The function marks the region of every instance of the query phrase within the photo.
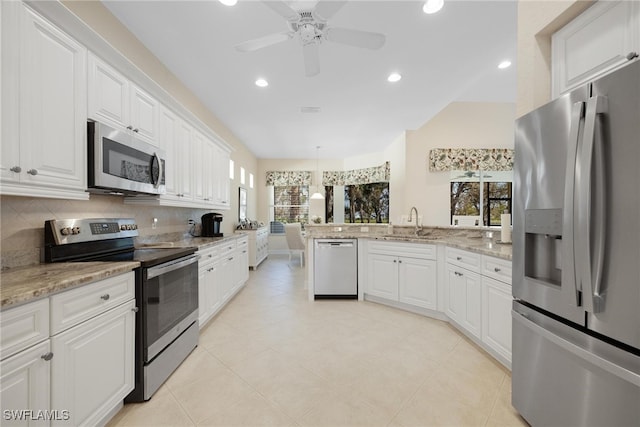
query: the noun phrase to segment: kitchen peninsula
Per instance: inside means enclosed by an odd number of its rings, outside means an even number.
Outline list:
[[[309,300],[315,300],[314,279],[314,240],[356,238],[358,242],[358,299],[375,302],[449,322],[507,367],[511,368],[511,270],[512,244],[500,242],[500,229],[473,227],[423,227],[418,231],[414,227],[394,226],[392,230],[386,225],[370,224],[326,224],[307,226],[307,279]]]

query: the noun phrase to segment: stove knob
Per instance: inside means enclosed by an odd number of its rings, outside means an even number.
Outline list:
[[[137,224],[133,224],[132,227],[133,230],[137,230],[138,226],[137,228]]]
[[[121,224],[120,226],[120,230],[123,231],[127,230],[126,229],[126,225],[125,224]]]
[[[71,234],[71,227],[65,227],[60,230],[60,233],[65,236]]]
[[[132,225],[131,224],[127,224],[127,230],[132,230]]]
[[[80,234],[81,231],[79,226],[78,226],[71,228],[71,234],[75,235]]]

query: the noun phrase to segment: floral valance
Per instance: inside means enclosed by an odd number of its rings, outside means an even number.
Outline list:
[[[308,171],[266,171],[266,186],[281,186],[304,185],[311,185],[311,180],[312,172]]]
[[[324,186],[341,185],[370,184],[368,183],[387,182],[390,180],[390,162],[384,162],[386,163],[380,166],[353,170],[345,171],[324,171],[322,182]]]
[[[429,157],[429,169],[431,172],[440,171],[465,170],[466,171],[474,170],[509,171],[513,169],[514,154],[514,150],[510,149],[477,149],[451,148],[449,149],[431,149]]]

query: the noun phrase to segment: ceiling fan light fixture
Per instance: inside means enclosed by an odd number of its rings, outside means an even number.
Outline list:
[[[501,69],[505,69],[511,66],[512,65],[511,61],[507,60],[503,60],[503,61],[499,63],[498,68]]]
[[[441,10],[444,4],[444,0],[427,0],[424,5],[423,8],[423,12],[427,14],[433,14]]]
[[[255,82],[255,85],[262,88],[266,87],[269,85],[268,81],[262,78],[258,78]]]
[[[226,6],[233,6],[237,4],[237,0],[219,0],[219,2]]]
[[[395,72],[394,72],[390,74],[387,79],[389,82],[394,83],[400,81],[402,77],[399,73]]]

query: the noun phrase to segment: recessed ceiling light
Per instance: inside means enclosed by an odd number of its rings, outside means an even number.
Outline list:
[[[269,83],[264,79],[262,78],[260,78],[255,81],[256,86],[261,87],[267,87]]]
[[[398,73],[394,72],[389,75],[387,79],[390,82],[398,82],[403,77]]]
[[[224,5],[229,6],[233,6],[237,4],[237,0],[220,0],[218,1]]]
[[[503,60],[498,66],[499,69],[505,69],[511,66],[511,62],[508,60]]]
[[[423,8],[423,12],[427,14],[432,14],[437,12],[442,9],[444,2],[444,0],[427,0],[424,5]]]

